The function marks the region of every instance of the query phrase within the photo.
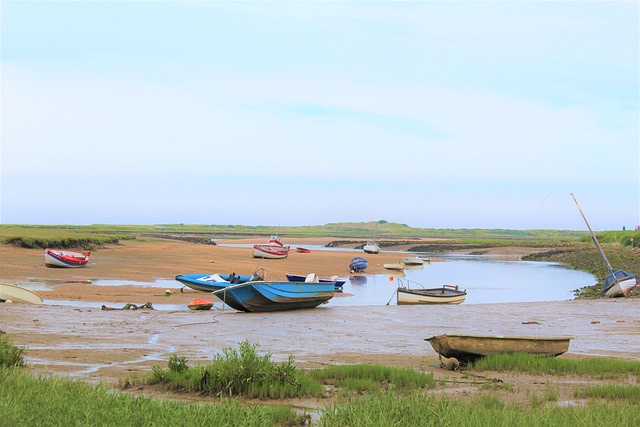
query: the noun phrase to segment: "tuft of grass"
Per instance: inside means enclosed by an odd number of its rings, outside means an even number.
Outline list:
[[[601,385],[590,386],[583,388],[578,388],[574,389],[574,397],[581,398],[600,398],[608,400],[623,400],[638,403],[640,403],[640,386],[634,385],[605,384]]]
[[[326,381],[331,380],[348,388],[352,384],[354,389],[365,388],[365,382],[374,382],[382,384],[388,384],[398,390],[409,390],[417,388],[431,388],[435,387],[436,383],[432,373],[419,372],[410,368],[393,367],[377,364],[369,365],[360,364],[356,365],[349,365],[331,366],[326,368],[310,371],[309,374],[318,379]]]
[[[23,357],[24,349],[16,346],[12,343],[10,339],[4,331],[0,331],[0,367],[20,367],[24,366],[24,361]]]
[[[594,378],[622,378],[633,374],[636,378],[640,377],[640,362],[605,358],[587,358],[579,360],[573,360],[551,357],[544,357],[523,353],[497,354],[481,358],[472,364],[473,368],[480,371],[493,370],[503,370],[544,375],[584,375]]]
[[[290,355],[287,362],[279,363],[272,362],[270,353],[259,355],[256,350],[258,345],[244,341],[239,344],[239,350],[224,348],[221,354],[216,354],[211,364],[189,367],[186,357],[171,355],[167,370],[157,366],[153,366],[151,375],[146,382],[150,384],[160,384],[172,390],[185,392],[219,396],[243,396],[251,398],[281,398],[307,396],[322,396],[324,390],[321,384],[294,366],[294,358]]]

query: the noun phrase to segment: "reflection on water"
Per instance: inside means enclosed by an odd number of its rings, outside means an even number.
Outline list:
[[[333,298],[328,304],[341,306],[360,305],[378,305],[395,304],[395,292],[398,285],[398,277],[420,284],[426,288],[440,287],[444,284],[458,285],[460,289],[468,291],[465,304],[511,302],[526,302],[568,300],[573,298],[573,290],[596,283],[597,279],[591,274],[565,268],[555,263],[519,261],[506,261],[496,258],[481,256],[446,256],[443,262],[433,262],[417,268],[408,268],[401,272],[394,271],[384,275],[366,275],[366,282],[362,283],[362,278],[358,276],[350,276],[342,289],[345,294],[352,294],[354,297]]]

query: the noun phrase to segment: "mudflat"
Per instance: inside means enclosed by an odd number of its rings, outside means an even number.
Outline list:
[[[35,371],[78,378],[91,382],[117,385],[122,378],[147,372],[155,365],[165,366],[171,354],[183,355],[193,362],[205,362],[226,347],[235,347],[244,340],[259,344],[258,351],[271,353],[276,362],[294,354],[297,364],[307,367],[344,363],[377,363],[437,370],[439,366],[438,356],[424,338],[445,333],[496,335],[572,336],[569,352],[561,357],[601,356],[640,360],[640,320],[638,313],[640,299],[607,299],[525,303],[463,304],[456,306],[367,306],[347,307],[324,305],[313,309],[271,313],[239,313],[232,309],[201,311],[175,310],[106,310],[60,305],[55,301],[70,300],[98,302],[114,306],[145,303],[184,304],[203,293],[174,293],[165,297],[163,288],[148,286],[95,286],[85,281],[104,279],[139,282],[153,282],[158,279],[172,279],[179,274],[216,272],[250,274],[258,265],[267,269],[269,279],[283,279],[285,273],[349,276],[348,261],[358,254],[338,251],[313,251],[309,254],[292,252],[286,260],[259,260],[252,258],[250,248],[201,245],[177,241],[152,239],[128,241],[95,250],[87,267],[78,269],[45,268],[41,250],[0,246],[0,255],[4,261],[0,280],[19,284],[34,281],[50,283],[52,288],[38,293],[48,302],[42,305],[0,304],[0,329],[9,335],[15,344],[25,348],[25,360]],[[367,256],[370,266],[367,273],[388,273],[381,264],[398,261],[398,253],[384,253]],[[323,243],[328,239],[299,240],[295,242],[301,246]],[[507,257],[521,256],[521,247],[516,252],[502,250]]]

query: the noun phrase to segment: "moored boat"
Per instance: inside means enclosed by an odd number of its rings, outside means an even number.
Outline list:
[[[311,253],[311,250],[310,250],[306,248],[301,247],[297,247],[296,250],[299,253]]]
[[[46,248],[44,252],[45,266],[50,267],[70,267],[72,268],[85,267],[88,263],[91,253],[65,249]]]
[[[177,281],[193,289],[212,293],[228,305],[237,310],[248,312],[268,312],[309,308],[313,308],[330,300],[334,296],[335,282],[308,281],[302,282],[263,281],[266,274],[265,269],[260,269],[251,276],[243,276],[211,274],[193,274],[176,276]],[[235,276],[239,280],[232,280]]]
[[[415,289],[411,289],[407,287],[397,287],[397,305],[408,305],[412,304],[416,305],[425,304],[459,304],[465,301],[467,295],[466,291],[461,291],[457,285],[450,285],[446,284],[439,288]]]
[[[269,238],[266,244],[257,244],[253,246],[253,258],[279,259],[286,258],[288,255],[290,250],[290,246],[285,246],[282,241],[282,239],[274,235]]]
[[[401,271],[405,268],[404,264],[400,263],[386,263],[382,266],[386,269],[392,270]]]
[[[406,257],[401,260],[401,263],[409,266],[422,265],[425,263],[424,259],[419,257],[415,257],[409,256],[410,257]]]
[[[570,342],[573,337],[546,337],[512,336],[467,335],[459,334],[443,334],[426,338],[436,352],[445,358],[454,358],[463,363],[473,361],[487,355],[503,353],[527,353],[542,356],[557,356],[568,351]]]
[[[368,267],[368,263],[366,259],[360,257],[356,257],[351,260],[351,261],[349,265],[349,268],[352,273],[362,272],[363,271]]]
[[[35,292],[11,283],[0,282],[0,302],[26,303],[37,304],[41,304],[44,300]]]
[[[369,241],[364,245],[363,250],[365,253],[374,254],[379,254],[380,252],[380,248],[378,243],[374,241]]]
[[[579,210],[590,232],[592,239],[596,246],[608,269],[610,274],[605,277],[602,289],[602,294],[609,297],[627,297],[633,288],[638,285],[636,275],[622,269],[614,270],[605,254],[576,198],[572,192],[571,195]]]

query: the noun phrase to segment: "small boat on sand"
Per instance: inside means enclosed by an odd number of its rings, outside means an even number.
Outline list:
[[[253,258],[279,259],[286,258],[288,255],[290,250],[290,246],[285,246],[283,243],[281,238],[277,236],[270,236],[266,244],[257,244],[253,246]]]
[[[427,338],[426,339],[437,353],[446,358],[454,358],[464,364],[488,355],[504,353],[527,353],[542,356],[557,356],[568,351],[570,342],[573,337],[547,337],[513,336],[466,335],[458,334],[444,334]]]
[[[349,265],[349,268],[352,273],[356,273],[364,271],[368,266],[368,262],[364,258],[358,257],[354,257],[351,261]]]
[[[374,254],[379,254],[380,252],[380,248],[378,243],[374,241],[369,241],[371,242],[368,242],[364,245],[363,250],[365,253]]]
[[[397,289],[397,305],[408,305],[413,304],[417,305],[424,304],[459,304],[465,301],[467,295],[466,291],[460,291],[458,285],[452,285],[446,284],[439,288],[417,289],[411,289],[407,287],[399,286]]]
[[[196,311],[203,310],[210,310],[213,306],[213,301],[197,298],[188,303],[187,306],[190,310]]]
[[[297,247],[296,250],[296,252],[301,253],[311,253],[311,250],[307,248],[301,247]]]
[[[42,304],[43,300],[38,294],[30,290],[11,283],[0,282],[0,302],[25,303],[38,304]]]
[[[70,267],[72,268],[85,267],[88,263],[91,253],[65,249],[60,249],[48,248],[44,250],[45,267]]]
[[[386,269],[400,271],[404,270],[405,267],[404,264],[400,263],[386,263],[382,266]]]

